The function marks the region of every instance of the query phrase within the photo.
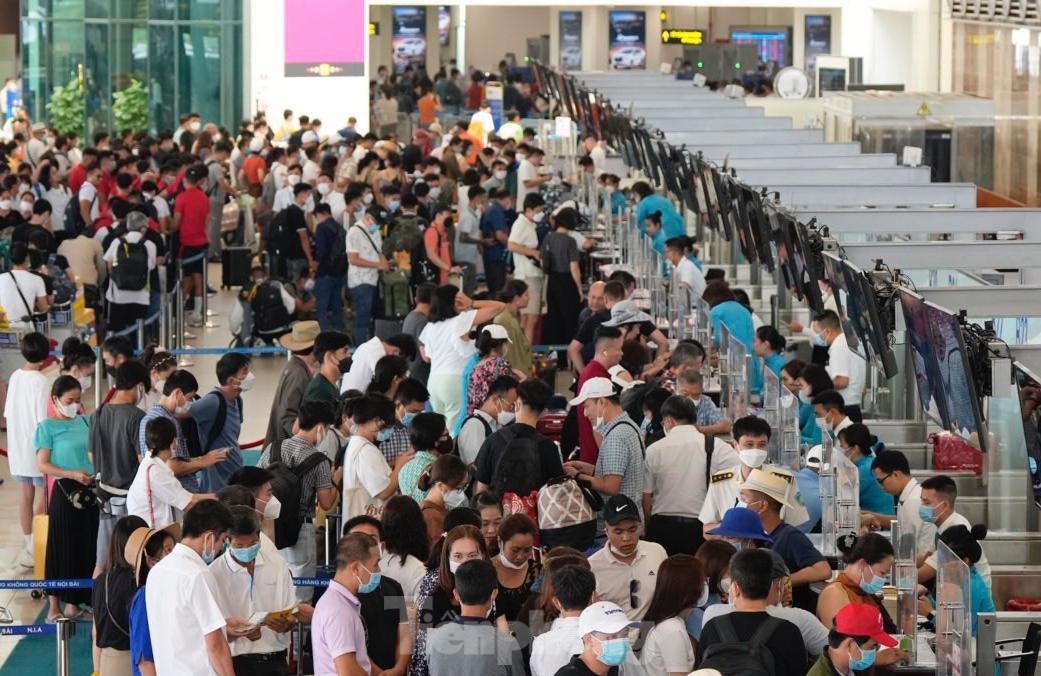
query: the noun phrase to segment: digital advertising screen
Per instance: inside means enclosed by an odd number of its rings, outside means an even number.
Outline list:
[[[985,437],[979,401],[976,395],[974,381],[971,376],[959,319],[944,309],[926,301],[925,314],[932,336],[931,345],[935,358],[949,420],[944,421],[947,430],[964,438],[981,450],[985,450]]]
[[[369,29],[364,0],[343,0],[333,3],[323,0],[284,0],[284,77],[334,77],[363,76],[365,71],[365,46]],[[316,16],[324,17],[322,21],[316,22],[312,19]]]
[[[830,15],[805,15],[804,20],[804,50],[806,70],[812,73],[816,67],[816,58],[820,55],[827,55],[831,53],[831,23],[832,19]]]
[[[912,351],[912,360],[920,403],[927,416],[942,427],[948,429],[949,416],[946,409],[946,402],[942,390],[943,386],[935,353],[932,344],[932,334],[929,327],[924,298],[902,288],[900,294],[900,301],[908,338]]]
[[[790,34],[790,27],[740,27],[731,29],[730,39],[733,44],[750,44],[756,46],[759,59],[764,63],[773,63],[778,69],[791,65]]]
[[[394,71],[400,73],[408,66],[425,66],[426,60],[426,7],[396,6],[392,8],[393,24],[392,43]]]
[[[582,11],[560,11],[559,16],[559,53],[560,67],[567,70],[580,70],[582,66]]]
[[[642,11],[610,11],[609,16],[609,67],[615,70],[646,69],[646,13]]]
[[[438,7],[438,28],[439,42],[440,46],[445,47],[449,46],[450,42],[451,24],[451,9],[447,6],[442,5]]]

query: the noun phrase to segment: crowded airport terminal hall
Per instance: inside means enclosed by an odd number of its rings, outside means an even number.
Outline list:
[[[710,0],[669,5],[497,0],[427,4],[357,0],[0,0],[0,676],[1037,676],[1041,627],[1041,0]]]

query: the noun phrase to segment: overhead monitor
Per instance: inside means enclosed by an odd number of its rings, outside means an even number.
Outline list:
[[[767,64],[774,64],[775,70],[792,65],[791,48],[791,38],[792,30],[790,26],[731,26],[730,35],[731,42],[737,44],[754,44],[757,48],[757,54],[760,61]],[[751,71],[755,69],[755,64],[747,64],[744,71]]]

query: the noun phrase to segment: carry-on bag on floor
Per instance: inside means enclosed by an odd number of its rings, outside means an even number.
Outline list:
[[[245,285],[249,281],[251,264],[251,251],[249,247],[242,246],[240,247],[230,247],[222,249],[221,255],[222,269],[221,267],[222,279],[221,284],[222,288],[228,288]]]

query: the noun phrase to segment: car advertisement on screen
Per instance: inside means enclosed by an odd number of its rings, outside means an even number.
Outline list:
[[[582,66],[581,32],[582,28],[582,13],[578,11],[560,11],[559,16],[559,35],[560,67],[567,70],[580,70]]]
[[[610,11],[609,16],[610,43],[609,48],[609,65],[612,70],[646,69],[646,16],[644,11]]]
[[[393,11],[393,30],[392,39],[393,61],[395,72],[402,73],[407,66],[425,66],[426,58],[426,7],[394,6]]]
[[[450,42],[451,20],[451,12],[448,6],[442,5],[438,7],[438,28],[439,42],[440,46],[445,47],[449,46]]]

